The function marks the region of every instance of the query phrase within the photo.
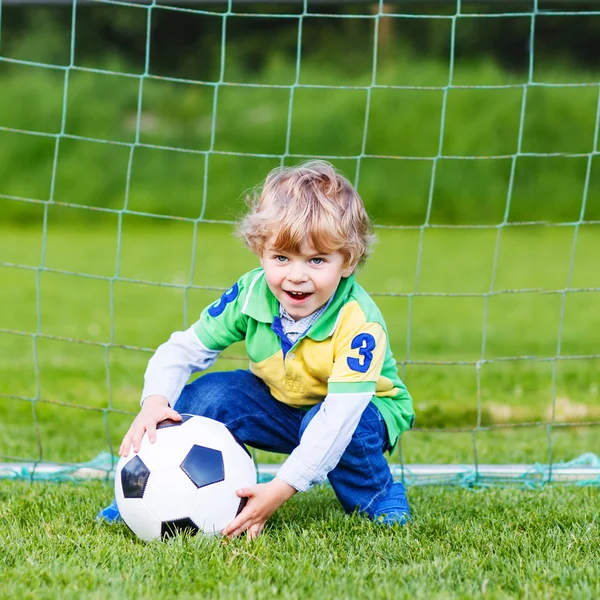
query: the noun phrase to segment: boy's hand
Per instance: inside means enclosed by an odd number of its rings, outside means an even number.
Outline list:
[[[238,497],[248,497],[248,502],[242,511],[223,531],[224,536],[235,537],[246,531],[249,539],[255,539],[262,531],[266,522],[281,505],[295,494],[297,490],[282,480],[275,478],[266,484],[258,484],[250,487],[237,490]]]
[[[139,452],[141,441],[145,432],[147,432],[151,443],[154,443],[156,439],[156,425],[163,420],[170,419],[177,421],[181,421],[181,415],[170,407],[167,398],[156,395],[147,397],[144,401],[140,412],[136,417],[122,441],[119,451],[119,456],[128,456],[132,445],[135,453]]]

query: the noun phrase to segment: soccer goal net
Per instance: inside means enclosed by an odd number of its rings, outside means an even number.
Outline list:
[[[174,331],[190,326],[204,308],[258,261],[231,235],[247,190],[260,182],[271,168],[313,158],[327,158],[357,186],[375,222],[378,244],[358,279],[383,310],[401,375],[415,400],[416,428],[403,435],[399,451],[390,458],[395,475],[409,483],[599,482],[600,368],[600,62],[591,54],[600,33],[600,10],[592,4],[568,2],[283,2],[258,4],[235,0],[147,2],[107,0],[27,7],[14,0],[0,1],[0,474],[7,477],[54,478],[111,474],[119,442],[138,409],[144,370],[153,350]],[[246,368],[244,346],[225,350],[213,369]],[[257,453],[262,476],[269,477],[282,457]]]

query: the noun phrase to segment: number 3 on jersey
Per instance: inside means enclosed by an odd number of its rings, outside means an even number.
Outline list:
[[[219,300],[212,304],[208,309],[208,314],[213,317],[217,317],[223,313],[227,305],[232,302],[237,298],[239,291],[237,281],[230,289],[223,293]]]
[[[347,357],[347,365],[353,370],[362,373],[367,372],[373,359],[373,351],[376,346],[375,338],[369,333],[362,333],[353,338],[350,348],[357,349],[361,358]]]

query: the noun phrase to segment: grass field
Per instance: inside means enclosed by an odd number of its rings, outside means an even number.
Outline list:
[[[4,482],[0,488],[0,516],[3,526],[0,560],[0,596],[5,599],[91,599],[244,598],[251,599],[315,597],[321,599],[456,599],[472,598],[553,600],[557,598],[591,600],[600,596],[600,526],[597,489],[552,487],[541,491],[498,489],[475,491],[438,488],[416,488],[411,491],[414,520],[408,527],[390,529],[377,526],[357,516],[347,517],[338,506],[331,489],[324,486],[293,498],[269,521],[264,535],[254,542],[180,537],[165,543],[142,544],[123,526],[96,525],[90,518],[112,495],[109,486],[97,482],[84,485]]]

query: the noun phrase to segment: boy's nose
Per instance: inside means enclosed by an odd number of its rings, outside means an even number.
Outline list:
[[[295,283],[302,282],[307,280],[307,276],[306,271],[302,265],[292,263],[288,271],[287,276],[288,280]]]

